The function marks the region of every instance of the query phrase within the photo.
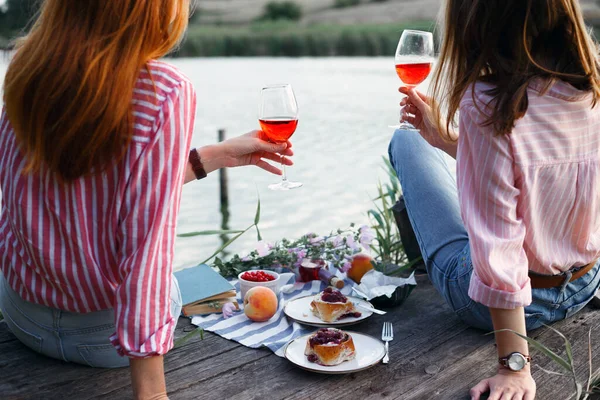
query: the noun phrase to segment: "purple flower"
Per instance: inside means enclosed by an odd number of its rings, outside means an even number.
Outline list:
[[[334,246],[332,247],[336,248],[340,247],[343,243],[343,238],[339,236],[333,236],[328,239],[328,243],[329,242]]]
[[[227,303],[223,305],[222,310],[223,315],[224,319],[227,319],[233,316],[233,315],[237,310],[236,306],[232,303]]]
[[[349,262],[345,262],[342,267],[341,270],[345,273],[349,271],[351,267],[351,263]]]
[[[324,238],[322,237],[314,237],[309,240],[311,244],[317,244],[323,242]]]
[[[365,225],[366,226],[362,226],[359,230],[359,241],[360,243],[365,249],[370,250],[370,246],[376,236],[372,229]]]
[[[360,245],[357,243],[356,242],[353,236],[347,236],[346,239],[346,243],[349,248],[354,251],[359,251],[360,249]]]

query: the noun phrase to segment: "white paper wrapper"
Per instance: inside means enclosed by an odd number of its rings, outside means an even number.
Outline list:
[[[361,279],[361,284],[356,288],[366,295],[366,299],[369,300],[380,296],[384,296],[391,298],[397,287],[409,285],[416,286],[416,281],[414,277],[414,271],[408,278],[404,278],[387,276],[380,272],[373,269],[367,272]]]

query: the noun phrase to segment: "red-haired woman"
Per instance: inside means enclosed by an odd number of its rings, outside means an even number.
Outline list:
[[[447,0],[442,50],[431,90],[432,98],[402,87],[407,96],[404,117],[421,131],[396,131],[390,146],[390,156],[401,180],[405,203],[433,284],[460,318],[469,325],[487,330],[495,330],[498,356],[496,375],[482,381],[470,391],[473,400],[490,390],[489,400],[533,400],[537,389],[530,371],[528,343],[507,329],[526,335],[527,331],[571,316],[583,308],[593,297],[600,285],[600,145],[600,72],[597,47],[584,24],[578,0]],[[441,150],[457,159],[457,181],[450,173]],[[458,132],[452,126],[458,113]]]
[[[6,75],[4,90],[5,107],[0,117],[0,188],[3,196],[0,218],[0,305],[8,325],[17,338],[36,351],[54,358],[98,367],[131,366],[133,388],[137,398],[166,398],[162,356],[172,348],[174,330],[181,307],[179,290],[172,273],[175,232],[182,185],[221,167],[256,165],[277,175],[281,171],[264,160],[280,161],[281,155],[292,156],[290,144],[273,145],[260,140],[256,131],[221,144],[190,150],[196,106],[195,93],[189,80],[170,65],[157,61],[177,45],[187,26],[189,3],[182,0],[85,0],[45,0],[40,17],[29,34],[20,41]]]

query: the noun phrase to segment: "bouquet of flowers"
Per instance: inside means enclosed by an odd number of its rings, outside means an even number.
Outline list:
[[[375,235],[371,228],[365,225],[357,228],[353,223],[346,231],[340,229],[325,236],[320,236],[314,233],[307,234],[296,240],[283,239],[272,244],[263,240],[258,242],[256,249],[246,254],[234,255],[228,262],[216,257],[214,264],[224,277],[236,277],[239,273],[253,269],[288,269],[293,272],[305,261],[312,262],[322,260],[331,266],[339,269],[343,272],[347,272],[351,266],[351,260],[354,255],[363,251],[369,251]]]

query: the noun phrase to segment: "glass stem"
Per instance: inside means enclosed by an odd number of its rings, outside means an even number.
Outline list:
[[[284,161],[284,157],[282,154],[281,158],[282,174],[282,182],[283,182],[287,181],[286,166],[285,168]]]

